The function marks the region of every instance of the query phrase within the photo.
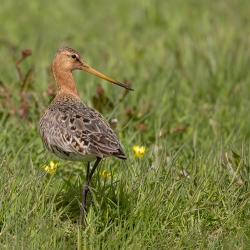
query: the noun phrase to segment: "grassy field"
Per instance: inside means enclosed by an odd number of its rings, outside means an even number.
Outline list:
[[[59,1],[9,1],[3,0],[0,9],[0,230],[0,249],[249,249],[250,241],[250,111],[250,34],[250,1],[210,1],[189,0],[165,1],[142,0],[92,1],[69,0]],[[88,105],[96,108],[110,121],[114,118],[118,119],[115,130],[129,159],[125,162],[109,158],[103,160],[91,183],[94,194],[94,205],[90,207],[82,227],[77,225],[81,195],[81,184],[84,180],[85,164],[62,161],[45,149],[39,137],[38,124],[40,116],[55,95],[55,86],[50,67],[54,54],[58,48],[65,45],[72,47],[81,53],[88,64],[119,81],[130,83],[135,91],[126,93],[120,88],[86,73],[74,72],[75,78],[81,99]],[[51,162],[60,162],[60,167],[52,174],[46,173],[43,167]],[[132,149],[134,145],[145,146],[146,150],[144,156],[140,158],[135,155]],[[23,49],[31,49],[32,55],[24,51],[25,60],[21,61]],[[102,87],[103,95],[96,89]]]

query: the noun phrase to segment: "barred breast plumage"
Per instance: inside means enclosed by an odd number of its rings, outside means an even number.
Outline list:
[[[126,159],[127,158],[124,153],[116,135],[109,125],[105,118],[97,111],[87,106],[74,96],[68,95],[59,95],[45,111],[40,121],[40,135],[44,143],[48,150],[65,160],[78,161],[83,161],[87,162],[96,160],[96,156],[102,158],[108,156],[115,156],[122,159]]]

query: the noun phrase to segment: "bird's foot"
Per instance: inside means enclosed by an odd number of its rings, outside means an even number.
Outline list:
[[[85,213],[87,213],[87,197],[89,193],[91,203],[93,202],[92,197],[92,191],[89,185],[85,182],[82,186],[82,203],[80,211],[80,216],[78,222],[79,225],[81,225],[82,220],[84,212]]]

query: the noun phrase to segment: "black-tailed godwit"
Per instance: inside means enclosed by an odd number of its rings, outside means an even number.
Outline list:
[[[87,171],[85,181],[82,187],[83,193],[79,222],[81,223],[83,214],[86,209],[86,201],[88,193],[91,195],[91,191],[89,183],[99,163],[103,157],[114,156],[124,160],[127,158],[116,135],[105,118],[99,112],[94,109],[89,107],[82,102],[78,96],[76,86],[73,78],[72,71],[77,69],[86,71],[97,76],[129,90],[134,90],[129,87],[97,71],[89,66],[83,59],[78,52],[71,48],[67,47],[63,47],[58,50],[55,55],[52,66],[55,79],[58,89],[58,93],[54,99],[44,112],[40,120],[40,135],[44,144],[50,152],[65,160],[87,162]],[[95,161],[93,168],[90,170],[90,161]]]

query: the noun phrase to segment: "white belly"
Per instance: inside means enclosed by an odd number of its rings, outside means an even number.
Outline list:
[[[88,154],[83,155],[71,152],[66,154],[59,151],[55,151],[54,153],[60,158],[66,160],[72,161],[76,161],[89,162],[94,161],[96,160],[96,156],[92,155],[88,155]]]

